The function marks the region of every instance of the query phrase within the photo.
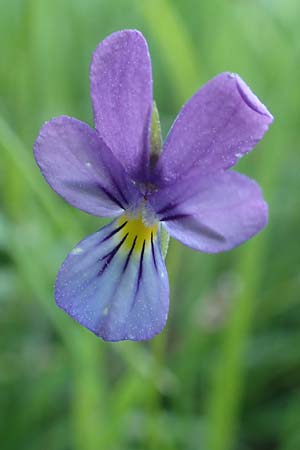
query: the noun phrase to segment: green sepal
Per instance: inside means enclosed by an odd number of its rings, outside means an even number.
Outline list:
[[[168,251],[170,236],[169,234],[163,226],[161,226],[161,231],[160,235],[161,241],[161,249],[163,258],[165,259]]]
[[[155,165],[160,155],[162,148],[162,142],[161,127],[160,123],[159,114],[155,101],[153,101],[152,117],[151,128],[151,140],[150,145],[151,143],[150,154],[150,160],[152,167]],[[161,231],[160,235],[161,239],[161,249],[163,258],[165,259],[167,254],[169,243],[170,238],[169,234],[164,227],[161,227]]]
[[[150,158],[151,164],[153,167],[156,163],[158,159],[161,152],[162,146],[162,141],[161,128],[160,123],[159,114],[155,101],[153,101],[152,117],[151,128],[150,151]]]

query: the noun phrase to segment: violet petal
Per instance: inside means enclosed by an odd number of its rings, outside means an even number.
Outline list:
[[[259,187],[256,182],[238,173],[229,171],[221,172],[203,178],[200,174],[183,178],[172,186],[166,187],[155,193],[148,200],[170,235],[184,244],[197,250],[209,253],[214,253],[229,250],[247,240],[257,233],[266,225],[268,216],[268,209]]]
[[[152,106],[152,80],[151,63],[147,44],[141,33],[135,30],[124,30],[112,34],[99,44],[93,55],[90,71],[91,92],[94,114],[95,126],[101,136],[115,155],[122,163],[125,169],[133,178],[143,180],[147,177],[146,173],[149,160],[150,130]]]
[[[251,150],[262,138],[273,119],[267,109],[251,91],[244,81],[238,75],[227,73],[222,73],[211,80],[194,95],[184,106],[176,119],[164,145],[164,149],[155,172],[166,181],[173,180],[184,175],[193,168],[197,167],[205,174],[228,168],[234,165],[243,155]]]
[[[84,211],[97,216],[118,216],[138,194],[135,188],[131,183],[122,166],[100,138],[95,130],[79,120],[65,116],[60,116],[44,124],[36,140],[34,147],[35,157],[43,175],[52,188],[68,202],[72,205]]]

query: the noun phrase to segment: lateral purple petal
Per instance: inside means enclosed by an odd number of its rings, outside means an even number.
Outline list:
[[[147,44],[141,33],[135,30],[124,30],[111,35],[99,44],[93,55],[90,71],[91,94],[94,113],[95,126],[101,136],[115,155],[122,163],[126,171],[134,178],[142,180],[146,179],[146,172],[149,160],[150,130],[152,106],[152,74],[151,63]]]
[[[70,204],[84,211],[97,216],[115,216],[121,214],[128,204],[133,202],[138,194],[128,178],[122,166],[99,137],[96,131],[81,121],[65,116],[60,116],[44,124],[35,142],[34,149],[36,161],[43,175],[51,187]]]
[[[169,289],[167,271],[161,254],[159,237],[157,237],[137,251],[135,245],[138,235],[133,241],[126,221],[121,226],[116,220],[94,234],[81,241],[66,258],[59,272],[55,287],[55,297],[57,305],[67,312],[74,319],[97,335],[108,341],[131,340],[148,340],[161,331],[165,324],[167,319],[169,304]]]
[[[171,236],[191,248],[208,253],[214,253],[229,250],[247,240],[257,233],[266,225],[268,217],[268,209],[258,185],[252,180],[240,174],[229,171],[203,177],[199,174],[187,177],[176,183],[171,187],[166,187],[154,194],[149,200],[156,213]]]
[[[238,75],[227,73],[222,73],[211,80],[190,99],[182,109],[175,121],[167,138],[164,149],[155,171],[166,181],[173,180],[184,175],[193,168],[197,167],[204,173],[210,173],[233,166],[243,155],[251,150],[262,138],[274,118],[267,109],[251,91],[244,81]]]

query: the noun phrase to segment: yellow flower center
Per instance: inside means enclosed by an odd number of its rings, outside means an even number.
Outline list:
[[[151,243],[151,239],[154,241],[157,235],[158,227],[158,222],[150,226],[146,226],[143,221],[142,214],[136,217],[129,216],[125,214],[118,221],[118,225],[120,226],[124,225],[120,232],[122,237],[127,236],[124,242],[124,248],[129,251],[133,246],[133,253],[140,253],[145,244],[145,248]]]

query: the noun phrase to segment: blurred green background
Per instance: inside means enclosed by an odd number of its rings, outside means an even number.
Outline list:
[[[0,444],[2,450],[180,450],[300,450],[300,254],[299,243],[300,221],[300,55],[300,0],[135,0],[1,0],[0,9],[0,401]],[[107,34],[122,28],[139,28],[148,40],[152,57],[155,97],[161,116],[164,136],[182,104],[207,80],[223,70],[238,72],[275,115],[275,123],[255,151],[240,161],[238,169],[256,179],[262,186],[270,208],[269,225],[261,234],[242,246],[226,254],[208,255],[193,252],[172,241],[167,258],[171,287],[171,308],[167,326],[161,335],[147,343],[104,343],[74,322],[54,305],[53,285],[57,271],[66,254],[83,237],[99,228],[102,221],[74,209],[54,194],[44,181],[33,160],[32,145],[42,123],[56,115],[67,114],[92,123],[88,71],[92,51]]]

